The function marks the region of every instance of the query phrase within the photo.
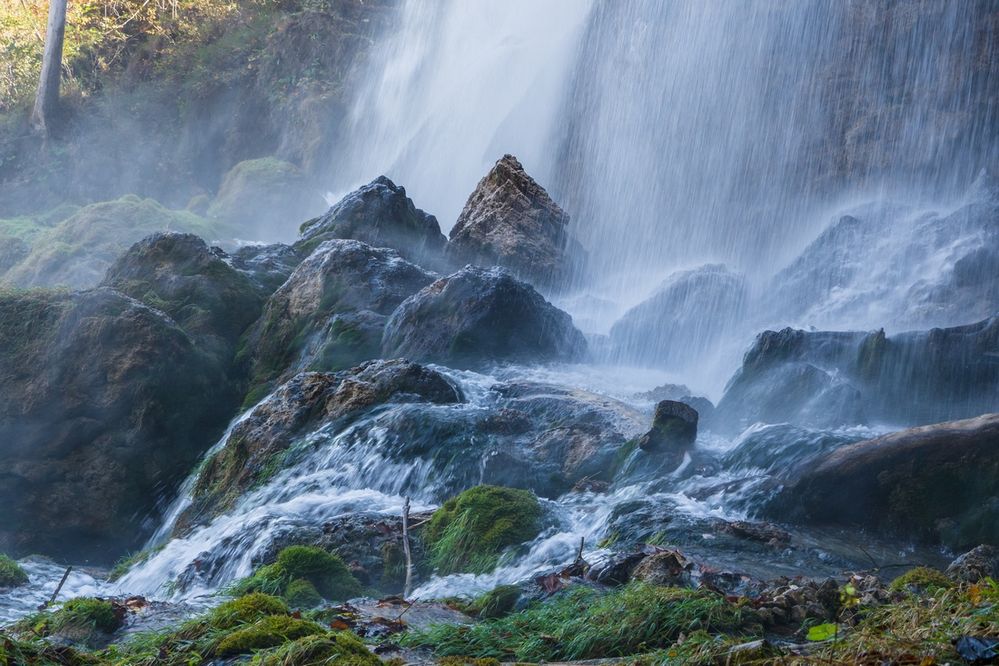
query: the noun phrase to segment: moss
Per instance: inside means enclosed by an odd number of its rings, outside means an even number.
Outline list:
[[[251,662],[256,666],[382,666],[381,660],[373,654],[355,637],[347,633],[336,633],[328,635],[318,635],[308,636],[286,644],[270,651],[258,653]]]
[[[273,615],[261,619],[250,625],[235,631],[223,638],[218,644],[215,651],[216,656],[229,656],[247,653],[261,649],[274,647],[307,636],[324,634],[325,630],[319,624],[283,615]]]
[[[302,580],[311,584],[320,596],[331,601],[340,601],[362,594],[361,586],[340,558],[319,548],[307,546],[290,546],[279,552],[276,562],[261,567],[251,576],[236,583],[230,591],[234,594],[244,594],[252,592],[260,592],[283,597],[289,600],[289,588],[294,581]]]
[[[5,554],[0,553],[0,588],[17,587],[28,583],[29,579],[27,574],[19,564]]]
[[[123,625],[124,611],[116,609],[109,601],[88,597],[80,597],[69,600],[56,610],[41,612],[23,619],[14,626],[15,631],[44,637],[56,635],[87,645],[93,645],[102,642],[102,636],[113,633]]]
[[[953,588],[955,585],[954,581],[938,570],[927,567],[916,567],[903,574],[892,581],[889,587],[891,591],[897,592],[908,591],[932,592],[936,590]]]
[[[390,590],[398,587],[404,584],[406,572],[406,563],[404,549],[398,544],[391,541],[387,541],[382,544],[381,550],[383,569],[381,580],[381,588],[384,590]]]
[[[468,607],[469,612],[483,619],[492,619],[506,616],[513,611],[521,594],[520,588],[515,585],[501,585],[475,599]]]
[[[53,645],[45,641],[38,639],[25,640],[12,637],[0,632],[0,666],[19,666],[26,665],[51,666],[82,666],[102,664],[106,662],[88,653],[67,646]]]
[[[442,658],[437,661],[438,666],[499,666],[500,662],[494,658],[472,658],[460,656],[451,656]]]
[[[284,596],[290,606],[294,608],[313,608],[322,602],[322,597],[310,581],[303,579],[297,579],[289,583],[285,591]]]
[[[243,624],[251,623],[268,616],[289,614],[289,608],[283,600],[270,595],[254,592],[226,602],[214,609],[207,618],[207,624],[216,629],[228,629]]]
[[[449,500],[433,514],[424,532],[431,565],[441,574],[460,572],[485,573],[495,568],[503,551],[507,548],[533,539],[540,532],[542,511],[537,499],[530,491],[482,485],[472,488]]]

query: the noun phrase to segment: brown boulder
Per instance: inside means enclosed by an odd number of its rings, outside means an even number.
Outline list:
[[[538,285],[548,285],[559,280],[568,269],[566,253],[567,241],[566,229],[570,218],[537,182],[530,177],[516,158],[505,154],[478,184],[468,200],[451,232],[447,250],[449,256],[458,264],[470,263],[481,266],[499,265],[508,268],[521,278]]]

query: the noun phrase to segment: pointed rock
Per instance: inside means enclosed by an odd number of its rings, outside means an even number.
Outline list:
[[[550,285],[564,276],[568,269],[566,231],[570,218],[535,180],[529,176],[516,158],[505,154],[478,184],[466,204],[451,232],[448,253],[457,264],[469,263],[484,266],[499,265],[510,269],[519,277],[537,285]]]

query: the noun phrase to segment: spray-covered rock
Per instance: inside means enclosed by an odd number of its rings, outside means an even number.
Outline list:
[[[340,370],[379,356],[382,332],[387,316],[406,298],[434,280],[434,275],[406,261],[395,250],[373,247],[355,240],[330,240],[322,243],[302,262],[267,302],[260,318],[247,338],[246,352],[252,359],[253,384],[259,388],[276,379],[289,377],[292,373],[303,370]]]
[[[517,276],[534,284],[548,286],[565,278],[570,268],[567,229],[570,218],[537,182],[527,174],[518,160],[513,155],[504,155],[478,184],[470,196],[450,234],[447,250],[449,256],[459,265],[469,263],[481,266],[501,265],[513,271]]]
[[[685,403],[671,400],[664,400],[657,403],[651,430],[639,439],[638,445],[642,450],[652,452],[662,452],[668,450],[682,450],[694,445],[697,436],[698,412]]]
[[[578,361],[586,351],[586,340],[573,325],[571,317],[548,302],[529,285],[502,268],[485,269],[469,266],[456,273],[436,281],[404,301],[392,315],[386,326],[382,348],[385,357],[403,356],[417,360],[451,364],[461,367],[480,366],[502,362]]]
[[[785,480],[786,486],[768,505],[767,512],[774,517],[818,524],[852,525],[959,548],[981,543],[999,543],[999,414],[989,414],[975,418],[909,429],[842,447],[820,457]]]
[[[440,265],[446,240],[435,217],[416,207],[403,188],[381,175],[370,183],[348,194],[325,214],[302,225],[301,236],[295,247],[302,251],[309,251],[323,241],[333,239],[355,239],[376,247],[390,247],[409,260],[432,267]]]
[[[622,360],[642,362],[665,367],[687,367],[692,360],[705,358],[731,333],[742,320],[748,295],[744,277],[720,265],[706,265],[692,270],[676,272],[668,277],[651,297],[627,311],[612,327],[610,333],[613,355]]]
[[[70,558],[108,561],[143,542],[164,496],[171,495],[230,417],[236,396],[226,394],[224,371],[215,360],[200,352],[190,336],[168,316],[110,289],[105,288],[72,294],[61,292],[17,292],[0,295],[0,391],[5,398],[0,405],[0,454],[12,463],[0,476],[0,551],[15,553],[35,552]]]

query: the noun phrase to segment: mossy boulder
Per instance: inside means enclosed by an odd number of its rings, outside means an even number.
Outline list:
[[[383,662],[366,647],[357,637],[345,632],[339,632],[325,635],[312,635],[287,643],[273,650],[261,652],[255,655],[252,663],[256,666],[286,666],[290,664],[297,666],[326,666],[330,665],[359,666],[381,666]]]
[[[547,301],[528,284],[517,279],[509,272],[500,268],[484,269],[468,265],[462,270],[425,287],[402,303],[387,321],[381,351],[385,357],[403,357],[461,367],[480,367],[503,362],[547,362],[580,360],[587,350],[586,340],[573,324],[570,316]]]
[[[0,588],[9,588],[18,587],[28,583],[29,577],[22,567],[14,560],[4,554],[0,553]]]
[[[966,548],[982,543],[999,543],[999,414],[987,414],[976,418],[908,429],[838,448],[788,472],[781,491],[768,504],[765,511],[774,518],[813,524],[859,526],[874,531],[892,533],[905,538],[945,545],[955,549]]]
[[[214,239],[230,236],[224,225],[207,220],[187,211],[169,210],[153,200],[130,195],[116,200],[92,204],[81,208],[64,220],[32,237],[30,253],[7,273],[6,281],[21,287],[58,285],[76,288],[91,287],[100,282],[109,266],[133,244],[152,233],[169,230],[193,233],[205,238]]]
[[[107,288],[75,293],[48,291],[0,291],[0,438],[0,456],[18,463],[0,473],[0,549],[15,555],[34,553],[111,563],[123,552],[140,547],[164,503],[223,429],[236,403],[234,395],[227,402],[218,391],[227,382],[223,370],[168,316]]]
[[[354,240],[331,240],[323,243],[297,267],[288,279],[268,300],[259,321],[248,336],[244,351],[252,360],[253,383],[259,385],[278,379],[286,379],[296,372],[304,370],[328,371],[348,368],[362,361],[379,357],[382,332],[387,316],[406,298],[434,280],[434,275],[404,260],[393,250],[373,247]]]
[[[214,629],[229,629],[244,624],[251,623],[268,616],[289,614],[289,608],[282,600],[273,596],[257,592],[252,592],[221,604],[211,611],[205,619],[206,624]]]
[[[109,636],[123,626],[125,613],[124,607],[104,599],[89,597],[79,597],[68,600],[55,610],[44,612],[24,619],[14,627],[22,633],[30,632],[43,637],[53,637],[96,648],[106,643]]]
[[[230,633],[219,642],[215,650],[217,656],[224,657],[250,653],[259,650],[279,646],[287,642],[308,636],[325,634],[326,630],[316,623],[283,615],[271,615]]]
[[[305,608],[315,606],[322,599],[333,601],[341,601],[361,595],[361,586],[348,569],[341,558],[318,547],[296,545],[285,548],[278,553],[276,561],[261,567],[251,576],[236,583],[233,587],[233,592],[239,594],[263,592],[281,597],[294,607]]]
[[[446,240],[435,217],[417,208],[404,190],[383,175],[370,183],[348,194],[325,214],[302,225],[301,238],[295,246],[308,253],[324,241],[334,239],[355,239],[375,247],[391,248],[410,261],[433,268],[441,266]]]
[[[208,208],[207,215],[237,229],[241,239],[278,241],[293,239],[300,223],[325,205],[320,188],[312,185],[299,168],[288,162],[272,157],[266,157],[238,162],[225,176],[216,196]]]
[[[507,548],[525,543],[536,537],[541,531],[542,508],[536,496],[531,491],[483,485],[467,490],[445,502],[432,516],[424,531],[423,537],[427,547],[430,565],[440,574],[459,572],[485,573],[494,569],[503,553]]]
[[[513,611],[522,594],[520,587],[515,585],[501,585],[475,599],[468,607],[468,611],[480,619],[494,619],[506,616]]]
[[[446,404],[460,401],[463,397],[440,373],[403,360],[371,361],[340,373],[302,373],[275,390],[269,400],[256,406],[230,433],[223,447],[205,463],[194,486],[194,502],[183,514],[178,524],[180,532],[229,508],[243,492],[268,478],[303,449],[292,449],[299,438],[321,422],[343,426],[377,406],[392,402],[422,402]]]
[[[199,342],[200,348],[220,355],[220,362],[228,363],[231,359],[237,339],[259,315],[263,304],[263,296],[247,275],[231,266],[226,255],[216,248],[211,248],[200,238],[192,234],[167,232],[154,234],[135,244],[110,267],[102,283],[166,313]]]
[[[916,567],[894,579],[889,586],[889,590],[895,592],[916,592],[932,594],[936,591],[949,589],[956,586],[955,581],[939,570],[928,567]]]

